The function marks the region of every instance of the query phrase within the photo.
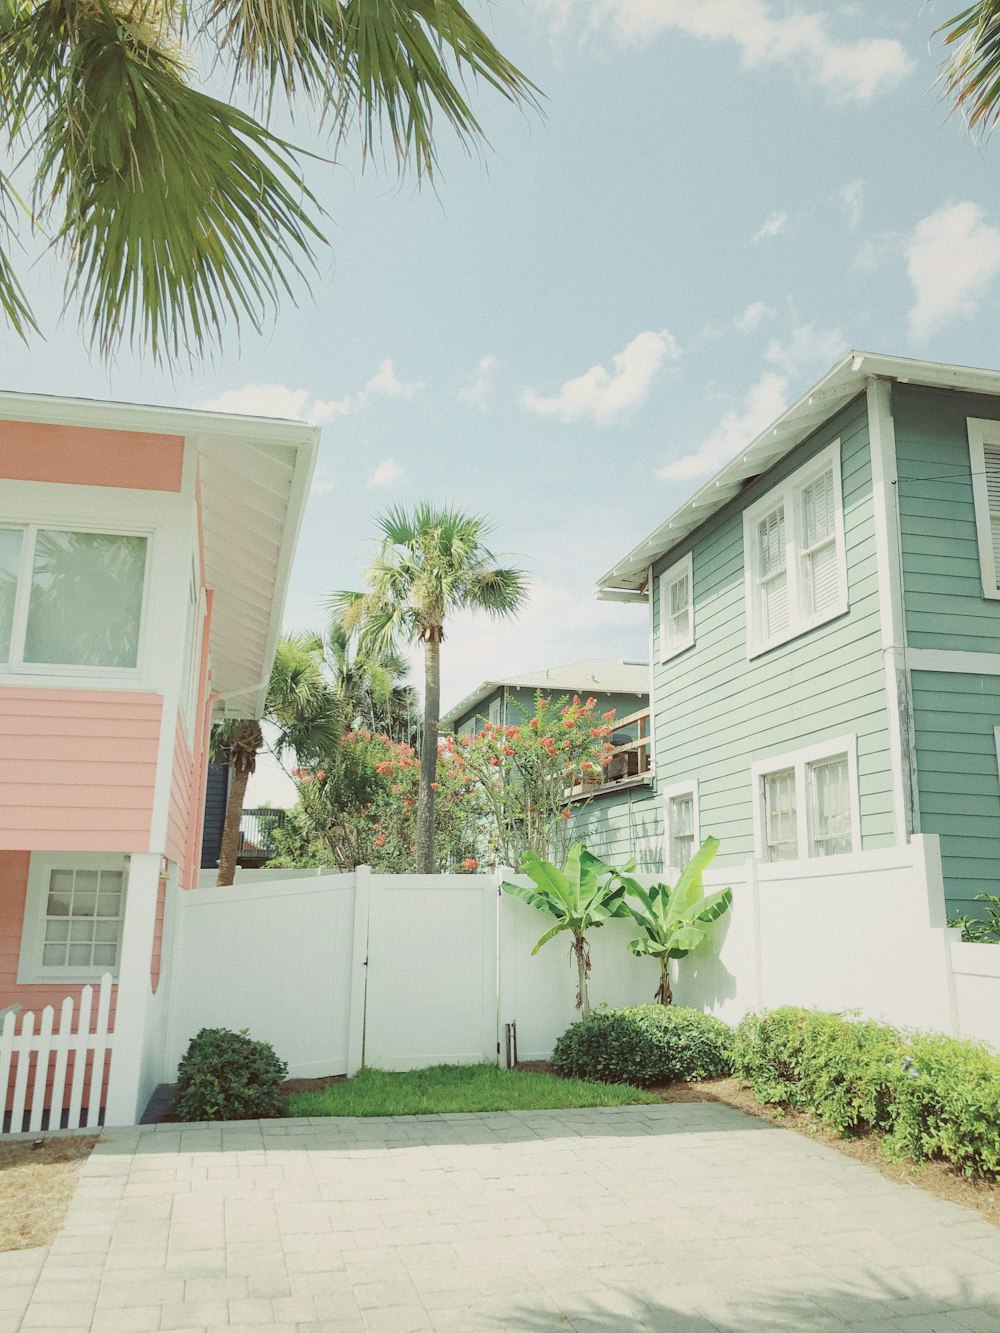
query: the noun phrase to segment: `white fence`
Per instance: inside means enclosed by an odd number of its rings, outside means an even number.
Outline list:
[[[272,1042],[296,1078],[352,1072],[362,1065],[398,1069],[503,1057],[506,1024],[515,1023],[520,1060],[544,1059],[575,1017],[576,971],[567,936],[557,936],[532,958],[531,949],[546,927],[546,917],[499,890],[493,876],[376,876],[361,867],[356,874],[257,872],[229,888],[202,889],[181,895],[163,1078],[171,1081],[189,1039],[202,1026],[241,1028]],[[1000,946],[966,945],[947,927],[936,837],[916,837],[908,846],[791,865],[749,864],[708,872],[708,888],[733,885],[733,909],[714,925],[712,942],[675,966],[674,998],[735,1022],[749,1010],[788,1004],[859,1012],[891,1023],[977,1037],[1000,1047]],[[621,1005],[651,1001],[659,981],[656,963],[627,953],[635,926],[614,920],[590,936],[592,956],[591,1003]]]
[[[107,1064],[114,1040],[109,1024],[113,978],[106,973],[100,981],[94,1027],[91,1031],[94,989],[90,984],[82,989],[78,1017],[74,1025],[74,1004],[71,996],[63,999],[57,1028],[53,1006],[42,1009],[36,1030],[36,1014],[31,1010],[19,1015],[8,1010],[0,1028],[0,1107],[10,1109],[2,1118],[10,1133],[59,1128],[62,1119],[69,1130],[98,1125]]]

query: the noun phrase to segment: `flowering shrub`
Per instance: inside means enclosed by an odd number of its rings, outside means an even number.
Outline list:
[[[521,725],[501,726],[487,723],[477,735],[445,738],[443,770],[450,773],[461,794],[474,790],[483,819],[486,847],[493,860],[519,869],[527,850],[563,866],[572,840],[568,792],[576,785],[599,782],[613,748],[608,739],[613,730],[614,710],[597,715],[595,699],[576,696],[555,701],[536,695],[534,713]]]
[[[274,838],[279,852],[269,865],[325,865],[347,869],[363,863],[382,873],[404,873],[413,871],[416,806],[420,767],[419,756],[411,746],[391,740],[388,736],[361,729],[346,733],[336,757],[321,768],[301,773],[298,779],[299,802],[291,814],[285,831]],[[479,840],[475,794],[468,780],[443,759],[439,762],[436,842],[438,871],[472,871],[476,869]]]

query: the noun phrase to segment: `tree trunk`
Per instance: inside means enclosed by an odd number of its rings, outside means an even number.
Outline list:
[[[263,744],[263,737],[259,723],[250,719],[240,722],[227,745],[230,763],[234,771],[227,804],[220,849],[220,860],[216,886],[233,885],[239,846],[239,834],[245,794],[249,778],[255,767],[257,754]]]
[[[578,983],[577,1006],[581,1011],[581,1019],[587,1019],[590,1015],[590,1010],[588,988],[588,978],[590,971],[589,949],[585,936],[581,933],[574,931],[574,941],[573,950],[576,955],[578,970]]]
[[[662,954],[659,960],[660,966],[660,986],[656,998],[661,1004],[668,1005],[672,1004],[672,994],[669,971],[669,957]]]
[[[238,767],[234,771],[227,804],[220,849],[220,857],[217,881],[218,886],[233,885],[239,845],[239,833],[244,800],[250,774],[250,769]]]
[[[431,874],[435,869],[435,792],[432,785],[437,779],[438,722],[440,707],[440,628],[429,632],[430,636],[424,641],[425,687],[421,749],[421,768],[418,793],[416,825],[416,873]]]

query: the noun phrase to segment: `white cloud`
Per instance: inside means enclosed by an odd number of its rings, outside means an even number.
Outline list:
[[[776,210],[769,215],[761,226],[751,239],[751,243],[757,243],[765,239],[773,238],[785,232],[789,219],[789,214],[783,210]]]
[[[368,488],[383,488],[391,485],[403,475],[403,468],[391,458],[387,458],[377,467],[368,480],[366,484]]]
[[[554,395],[545,397],[530,389],[524,389],[521,399],[524,408],[540,416],[553,418],[568,423],[586,418],[605,425],[628,410],[644,403],[659,369],[666,359],[676,359],[680,354],[679,345],[668,331],[640,333],[620,352],[613,355],[611,372],[602,365],[595,365],[580,376],[564,383]]]
[[[328,479],[315,478],[311,485],[311,493],[318,494],[325,494],[334,491],[334,483]]]
[[[806,82],[820,87],[835,101],[866,103],[896,86],[913,70],[913,63],[898,39],[868,37],[847,40],[830,31],[832,15],[799,9],[781,12],[762,0],[576,0],[576,11],[589,13],[591,27],[596,28],[609,18],[622,41],[647,42],[664,33],[677,32],[705,40],[734,42],[739,46],[745,67],[780,66],[790,69]],[[564,26],[570,8],[568,0],[547,0],[554,24]]]
[[[385,358],[358,392],[326,401],[313,398],[307,389],[293,389],[281,384],[249,384],[240,389],[228,389],[215,398],[198,402],[194,406],[203,410],[304,421],[312,425],[322,425],[337,417],[363,409],[379,398],[410,400],[426,386],[421,382],[403,383],[396,375],[392,358]]]
[[[909,330],[914,338],[924,340],[949,324],[975,315],[986,293],[986,289],[1000,274],[1000,230],[985,221],[982,208],[967,201],[945,206],[924,218],[917,224],[906,247],[907,270],[914,292],[915,300],[909,314]]]
[[[863,209],[863,195],[865,182],[862,178],[858,178],[842,186],[838,195],[839,202],[847,221],[848,229],[853,232],[859,225]]]
[[[732,326],[738,333],[747,334],[753,332],[766,320],[774,317],[778,311],[761,300],[749,305],[733,319]]]
[[[456,398],[482,413],[486,412],[489,399],[492,393],[497,359],[493,354],[486,354],[479,360],[474,370],[468,377],[463,385],[456,391]]]
[[[788,379],[772,371],[765,371],[748,392],[741,406],[726,413],[714,429],[695,450],[668,463],[657,472],[661,478],[677,481],[687,481],[699,479],[717,471],[729,461],[786,408],[787,402]]]
[[[409,401],[426,386],[423,382],[404,383],[396,376],[393,359],[389,357],[380,362],[374,374],[366,383],[356,397],[356,406],[365,406],[374,397],[397,398]]]
[[[872,234],[860,244],[854,261],[857,268],[866,271],[874,271],[897,259],[905,243],[898,233],[889,231]]]
[[[773,339],[765,353],[765,359],[773,365],[784,375],[793,380],[814,374],[827,369],[845,353],[845,337],[840,329],[819,329],[814,321],[803,325],[796,326],[786,340]]]
[[[201,410],[303,421],[313,425],[320,425],[351,410],[350,398],[326,401],[315,400],[306,389],[292,389],[280,384],[249,384],[240,389],[228,389],[215,398],[196,402],[195,407]]]

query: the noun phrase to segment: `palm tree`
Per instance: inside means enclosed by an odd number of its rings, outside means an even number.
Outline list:
[[[0,116],[15,177],[0,173],[0,307],[21,337],[38,328],[7,244],[19,216],[60,249],[67,266],[67,293],[76,300],[86,337],[108,358],[124,342],[148,348],[156,359],[196,354],[217,343],[226,317],[258,327],[312,262],[322,212],[303,181],[296,148],[266,127],[276,93],[329,134],[335,152],[349,131],[358,131],[367,160],[385,138],[401,169],[411,165],[422,178],[435,168],[435,116],[448,123],[467,145],[483,136],[465,91],[468,80],[484,82],[510,101],[534,103],[534,86],[502,54],[458,0],[217,0],[96,0],[0,0]],[[227,74],[240,101],[257,102],[260,118],[197,87],[199,57],[207,74]]]
[[[970,129],[990,130],[1000,116],[1000,0],[978,0],[975,4],[961,12],[937,29],[946,45],[953,48],[943,68],[942,77],[947,95],[953,99],[955,107],[964,114]]]
[[[357,630],[362,648],[373,652],[396,651],[401,642],[421,642],[424,652],[424,702],[416,835],[416,873],[434,872],[434,786],[436,779],[440,701],[440,651],[446,617],[462,610],[481,611],[493,618],[512,617],[524,603],[527,582],[522,569],[497,566],[495,555],[483,545],[490,528],[483,517],[422,503],[410,513],[400,507],[392,508],[377,520],[382,537],[379,553],[365,574],[366,592],[337,592],[329,601],[349,633]]]
[[[324,679],[321,659],[310,636],[284,637],[278,644],[266,697],[264,719],[277,727],[277,737],[272,748],[279,758],[290,749],[307,762],[336,752],[342,731],[340,704]],[[223,828],[217,885],[229,885],[234,882],[241,820],[247,784],[265,742],[260,721],[253,719],[226,719],[212,729],[212,760],[227,763],[233,771]]]
[[[398,651],[363,647],[358,640],[358,635],[347,630],[340,620],[333,618],[325,636],[317,634],[313,639],[322,655],[331,685],[341,702],[344,724],[350,728],[366,727],[374,733],[384,733],[397,742],[412,743],[417,731],[417,703],[415,691],[407,682],[410,666]]]

